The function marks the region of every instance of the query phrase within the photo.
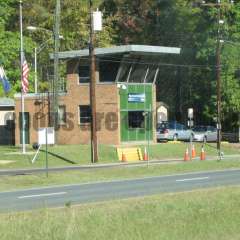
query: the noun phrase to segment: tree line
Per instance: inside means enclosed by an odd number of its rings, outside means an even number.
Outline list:
[[[216,42],[218,33],[221,39],[221,59],[222,103],[224,127],[230,129],[238,125],[238,113],[240,109],[240,70],[239,66],[240,30],[240,1],[235,1],[233,5],[227,0],[222,0],[221,15],[223,22],[220,27],[220,32],[217,31],[217,8],[213,5],[202,5],[201,1],[183,0],[99,0],[93,2],[95,7],[100,9],[103,13],[103,30],[96,37],[96,47],[104,47],[125,44],[140,44],[164,46],[181,47],[181,55],[177,57],[162,56],[159,60],[160,68],[159,76],[157,80],[157,100],[162,101],[170,106],[172,118],[182,121],[186,121],[187,108],[192,107],[196,110],[196,119],[197,123],[213,124],[216,117]],[[20,59],[19,54],[20,44],[19,21],[19,0],[6,0],[0,2],[0,61],[6,71],[12,86],[10,97],[16,92],[20,91]],[[87,48],[89,39],[89,5],[88,0],[61,0],[61,35],[65,36],[61,41],[61,51]],[[27,30],[26,26],[35,26],[52,30],[54,25],[55,0],[36,0],[28,1],[24,0],[23,6],[24,46],[26,58],[31,66],[33,64],[34,54],[34,47],[38,47],[52,37],[48,31],[37,31],[31,32]],[[44,91],[49,87],[48,78],[52,73],[51,63],[49,61],[49,53],[53,51],[53,44],[50,40],[38,55],[40,80],[40,88]],[[33,82],[33,70],[31,72],[29,81]],[[0,86],[0,96],[5,96],[2,88]],[[206,3],[216,3],[216,0],[207,0]]]

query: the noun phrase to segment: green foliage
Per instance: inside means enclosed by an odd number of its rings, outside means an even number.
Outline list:
[[[216,50],[217,28],[217,7],[196,4],[194,0],[175,0],[161,1],[147,0],[143,1],[117,0],[100,0],[94,1],[94,8],[99,7],[103,14],[103,31],[96,34],[96,46],[101,47],[124,44],[143,44],[182,47],[181,55],[176,57],[164,56],[158,60],[161,64],[157,85],[157,100],[166,102],[170,107],[173,113],[171,117],[181,121],[186,121],[186,108],[193,107],[197,111],[196,121],[200,123],[212,123],[216,113]],[[223,117],[240,110],[240,88],[239,59],[239,44],[234,44],[240,40],[240,4],[237,0],[232,6],[228,0],[222,0],[221,17],[224,21],[220,31],[221,38],[225,40],[221,48]],[[53,50],[53,41],[48,41],[52,36],[51,32],[47,31],[28,32],[26,26],[31,25],[52,30],[54,25],[55,0],[34,0],[30,1],[23,1],[23,18],[25,51],[26,57],[30,65],[33,60],[33,48],[46,43],[38,56],[40,88],[45,91],[49,86],[48,80],[51,73],[49,55]],[[20,90],[19,35],[19,0],[6,0],[0,2],[0,61],[2,62],[13,87],[10,95]],[[89,1],[65,0],[61,2],[61,22],[60,33],[65,37],[61,42],[61,51],[87,48],[89,39]],[[1,86],[0,87],[0,97],[4,94]],[[31,70],[30,82],[33,81]],[[216,1],[206,0],[207,3]],[[64,67],[60,70],[64,74]]]
[[[17,19],[17,15],[16,11],[17,3],[19,1],[13,0],[8,0],[6,1],[1,1],[0,6],[0,30],[1,28],[0,35],[0,61],[4,68],[6,72],[8,78],[12,86],[12,91],[8,94],[12,97],[15,92],[20,92],[20,35],[18,29],[15,29],[12,24],[13,19]],[[24,38],[25,46],[25,53],[27,60],[28,60],[33,48],[33,42],[31,38],[26,37]],[[2,87],[0,84],[0,96],[3,96],[4,94]],[[30,82],[32,82],[32,78],[30,73]],[[31,66],[31,61],[29,61],[29,66]]]
[[[195,4],[198,1],[173,0],[175,1],[153,1],[105,0],[101,5],[105,12],[115,25],[115,29],[117,38],[113,39],[118,43],[127,43],[157,45],[182,47],[181,56],[170,59],[162,57],[161,62],[167,63],[171,62],[172,66],[161,66],[160,70],[159,79],[157,79],[157,94],[158,100],[166,102],[170,107],[173,113],[171,117],[181,121],[186,121],[186,113],[188,107],[193,107],[196,111],[196,121],[199,123],[213,123],[216,116],[216,48],[217,30],[217,8],[214,6]],[[240,99],[239,78],[235,74],[239,64],[237,51],[238,47],[230,49],[226,41],[222,47],[221,57],[222,71],[222,85],[223,115],[224,119],[228,113],[239,112],[240,108],[239,99]],[[220,35],[221,39],[239,42],[240,3],[236,2],[233,6],[227,1],[222,1],[221,14],[224,24],[220,26]],[[206,3],[212,2],[209,0]]]

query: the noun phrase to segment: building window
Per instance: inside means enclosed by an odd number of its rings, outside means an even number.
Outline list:
[[[109,61],[109,58],[101,58],[99,62],[99,72],[100,82],[114,82],[116,79],[117,74],[119,69],[120,63],[119,61]]]
[[[90,70],[89,65],[80,65],[78,70],[79,76],[79,83],[89,83],[90,81]]]
[[[64,105],[60,105],[58,108],[58,123],[61,125],[66,124],[66,106]]]
[[[81,105],[80,104],[79,109],[80,124],[90,123],[91,121],[91,107],[88,105]]]
[[[128,113],[128,122],[129,128],[145,128],[145,124],[144,111],[131,111],[129,112]]]

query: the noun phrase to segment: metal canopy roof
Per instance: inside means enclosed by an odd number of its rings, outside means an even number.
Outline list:
[[[14,99],[8,98],[0,98],[0,107],[14,107],[15,106]]]
[[[153,55],[168,54],[180,54],[181,48],[173,47],[156,46],[142,45],[120,45],[122,46],[118,46],[106,48],[95,48],[95,54],[99,56],[104,55],[115,54],[133,52],[138,53],[142,55],[147,54]],[[61,59],[76,58],[89,56],[89,51],[88,49],[85,49],[81,50],[77,50],[71,51],[59,52],[59,59]],[[54,54],[50,54],[50,58],[52,59],[54,58]]]

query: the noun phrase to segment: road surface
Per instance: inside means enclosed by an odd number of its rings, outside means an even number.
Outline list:
[[[62,186],[56,186],[24,190],[4,192],[0,192],[0,211],[3,212],[29,210],[36,208],[49,207],[59,207],[63,206],[67,203],[76,204],[95,202],[117,199],[151,195],[167,192],[177,192],[188,191],[196,189],[223,186],[236,185],[240,185],[240,169],[233,170],[215,171],[193,173],[172,175],[141,178],[129,180],[120,180],[105,182],[88,183]]]

